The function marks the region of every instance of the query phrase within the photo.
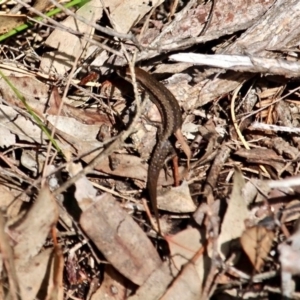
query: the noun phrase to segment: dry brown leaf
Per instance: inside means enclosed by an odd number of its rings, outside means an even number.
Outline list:
[[[111,10],[111,14],[110,16],[113,21],[115,29],[119,32],[127,33],[131,28],[134,25],[139,21],[153,8],[163,2],[163,0],[156,0],[149,2],[145,2],[138,0],[123,0],[119,1],[118,5],[114,4],[116,6],[115,9]],[[107,5],[110,2],[105,1]]]
[[[58,219],[58,213],[56,201],[51,194],[48,187],[44,186],[39,193],[37,198],[32,206],[22,220],[19,220],[7,228],[7,232],[14,242],[14,253],[16,261],[16,265],[20,266],[28,262],[29,258],[35,256],[39,252],[45,241],[52,227],[54,226]]]
[[[49,86],[42,82],[31,76],[24,76],[24,74],[15,72],[5,72],[4,69],[1,69],[6,76],[10,83],[25,97],[28,104],[33,106],[35,110],[36,110],[42,113],[46,110],[46,104],[48,100],[48,96]],[[10,88],[2,77],[0,80],[0,87],[1,93],[4,99],[13,104],[18,106],[20,100],[11,88]]]
[[[26,20],[26,15],[9,15],[5,14],[7,15],[0,15],[0,34],[6,33],[11,30],[27,21]]]
[[[248,217],[249,213],[246,202],[243,197],[242,190],[245,186],[245,182],[241,171],[236,167],[233,180],[233,187],[232,191],[226,212],[222,223],[220,237],[219,235],[218,242],[219,253],[224,259],[229,255],[232,242],[236,242],[241,235],[245,228],[244,220]]]
[[[114,154],[114,160],[117,162],[112,170],[111,165],[109,158],[102,160],[100,164],[95,168],[99,171],[118,176],[122,176],[141,180],[145,182],[147,179],[147,174],[148,164],[143,163],[142,159],[136,156],[123,154]],[[160,176],[161,180],[163,180],[163,176]]]
[[[172,269],[175,270],[182,270],[178,275],[172,284],[161,299],[199,299],[201,294],[203,284],[205,277],[209,269],[210,263],[210,257],[196,254],[202,249],[202,237],[206,235],[204,231],[200,233],[198,229],[190,228],[180,232],[174,236],[167,238],[171,254],[173,264]]]
[[[51,6],[52,4],[50,0],[36,0],[34,3],[34,8],[39,11],[43,11],[47,8]]]
[[[189,262],[184,268],[172,284],[164,295],[159,299],[164,300],[179,300],[183,299],[196,300],[200,299],[202,288],[202,284],[203,278],[200,278],[195,266]]]
[[[1,69],[6,75],[9,81],[25,98],[27,103],[37,114],[41,115],[45,112],[47,104],[49,87],[44,83],[30,76],[24,76],[24,74],[13,72],[10,73]],[[23,104],[15,93],[8,85],[3,78],[0,78],[0,91],[2,96],[6,101],[14,106],[24,108]],[[3,105],[0,111],[2,116],[1,117],[1,126],[3,123],[7,123],[7,118],[5,118],[6,113],[10,118],[14,120],[17,125],[20,125],[20,120],[16,120],[18,115],[22,118],[17,112],[13,114],[13,108],[5,109]],[[27,126],[20,126],[18,131],[22,134],[22,130],[19,130],[24,128],[25,134],[26,132]],[[40,131],[38,131],[37,134],[32,136],[40,135]],[[9,142],[11,142],[13,138],[9,137]],[[10,128],[14,126],[12,124],[10,127],[6,126],[4,127]],[[8,123],[12,123],[10,120]],[[40,142],[41,138],[38,139]]]
[[[137,285],[141,285],[150,275],[153,271],[161,265],[161,261],[154,247],[144,232],[120,206],[112,196],[108,194],[104,194],[86,210],[82,214],[80,218],[80,224],[85,232],[110,263],[122,274]]]
[[[65,133],[73,137],[79,141],[95,141],[98,133],[99,131],[99,125],[89,125],[79,122],[72,117],[68,117],[49,115],[46,119],[54,126],[56,123],[56,128]]]
[[[0,105],[0,126],[9,130],[17,135],[21,141],[27,141],[32,142],[43,143],[43,134],[40,128],[31,121],[24,117],[19,114],[16,110],[11,107],[4,105]],[[14,120],[13,122],[10,120]]]
[[[191,197],[189,187],[187,182],[183,181],[181,185],[177,187],[173,187],[160,195],[158,195],[157,200],[157,205],[159,209],[165,210],[170,212],[181,213],[190,213],[195,211],[197,207],[196,206],[192,198]]]
[[[134,295],[128,298],[128,300],[141,300],[139,299],[147,300],[160,299],[171,283],[177,275],[181,269],[177,269],[172,266],[172,262],[166,260],[162,265],[155,270],[147,279],[142,286],[141,285]]]
[[[194,228],[189,228],[173,236],[167,238],[171,253],[171,260],[163,263],[160,268],[157,268],[140,288],[136,291],[135,295],[128,298],[131,300],[137,300],[141,299],[146,300],[160,299],[166,293],[165,297],[174,296],[173,293],[177,294],[176,288],[182,289],[182,285],[191,290],[193,295],[198,295],[201,291],[202,283],[204,279],[204,274],[207,274],[210,266],[210,259],[207,257],[200,256],[191,267],[187,267],[187,271],[184,271],[185,274],[175,283],[174,281],[174,288],[171,284],[184,266],[189,264],[189,263],[194,257],[202,246],[201,241],[201,236],[205,236],[203,231],[201,235],[198,230]],[[187,287],[186,280],[190,280],[189,276],[193,277],[192,281],[193,283],[192,287]],[[190,299],[181,294],[183,291],[178,293],[182,299]],[[168,291],[169,286],[175,290]]]
[[[265,227],[261,226],[255,226],[245,230],[242,235],[240,239],[241,244],[243,249],[247,255],[253,265],[255,270],[259,272],[264,264],[264,260],[268,255],[272,245],[273,239],[275,234],[274,231],[269,230]]]
[[[46,300],[63,300],[64,298],[63,276],[64,266],[64,260],[63,253],[60,247],[56,246],[54,250],[53,265],[54,265],[52,275],[52,281],[50,285],[49,283],[48,294]]]
[[[24,194],[20,196],[20,192],[21,192],[18,188],[14,189],[15,188],[8,188],[7,186],[0,184],[0,192],[1,196],[0,201],[0,205],[1,209],[6,211],[6,217],[9,219],[13,219],[19,215],[22,204],[27,201],[27,196]],[[18,197],[18,199],[15,198]]]
[[[82,177],[78,179],[75,183],[76,190],[75,193],[75,197],[77,201],[78,205],[82,211],[85,211],[92,203],[96,201],[97,191],[93,186],[91,182],[87,179],[87,177],[83,175]],[[82,166],[81,163],[72,163],[72,162],[67,165],[67,170],[71,176],[72,177],[74,176],[82,170]]]
[[[41,249],[48,235],[50,230],[57,221],[58,215],[56,203],[47,187],[43,187],[40,192],[35,202],[25,216],[20,218],[12,225],[8,226],[6,230],[14,246],[14,261],[16,268],[16,272],[20,287],[20,292],[22,299],[34,299],[39,295],[39,299],[46,299],[48,287],[51,286],[52,255],[53,249],[48,249],[36,255]]]
[[[5,224],[4,217],[0,211],[0,241],[1,249],[0,268],[1,274],[0,279],[1,277],[2,284],[0,284],[4,286],[6,282],[5,277],[9,278],[8,279],[9,288],[7,290],[9,296],[4,297],[1,299],[10,299],[17,300],[20,292],[19,282],[17,277],[15,264],[14,259],[14,255],[12,246],[10,244],[9,238],[5,232]]]
[[[27,263],[23,265],[18,267],[17,271],[17,275],[19,279],[21,294],[23,299],[45,299],[48,293],[48,289],[51,288],[52,283],[53,271],[53,249],[46,249],[34,257],[30,259]]]
[[[62,103],[62,99],[58,91],[58,87],[54,87],[52,90],[48,103],[47,103],[49,107],[46,112],[51,115],[71,117],[75,118],[78,121],[87,125],[92,125],[97,124],[98,126],[104,124],[111,127],[111,122],[107,114],[102,113],[95,109],[81,109],[68,104],[67,97],[65,100],[63,106]],[[60,112],[60,106],[62,105],[62,110]],[[87,96],[87,101],[89,98]]]
[[[167,239],[169,246],[172,259],[175,268],[179,270],[185,265],[190,262],[190,261],[203,245],[202,240],[205,235],[205,231],[201,232],[197,229],[193,228],[189,228],[184,230],[173,236]],[[201,257],[196,261],[195,266],[196,270],[198,273],[198,279],[203,280],[205,272],[209,271],[204,268],[203,262],[205,259],[205,268],[209,268],[210,262],[209,257]]]
[[[55,29],[46,40],[45,44],[50,47],[57,50],[51,52],[45,53],[41,61],[40,68],[42,72],[64,76],[63,75],[70,70],[76,58],[80,56],[83,58],[82,53],[87,46],[87,42],[77,36],[59,29]],[[94,23],[101,18],[103,12],[101,2],[95,0],[91,0],[77,10],[76,14],[86,19],[87,22]],[[84,34],[93,34],[94,29],[85,23],[77,20],[72,16],[70,16],[65,20],[61,24],[69,28],[80,32]]]

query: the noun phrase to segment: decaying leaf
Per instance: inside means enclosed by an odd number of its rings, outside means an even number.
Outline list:
[[[153,7],[157,6],[163,2],[162,0],[157,0],[149,2],[141,2],[138,0],[136,1],[127,0],[123,1],[118,1],[119,3],[111,11],[111,17],[114,23],[116,30],[120,32],[127,33],[133,25],[137,23],[142,17],[150,11]],[[110,1],[104,1],[108,3]]]
[[[50,276],[50,280],[51,284],[49,284],[47,296],[46,300],[63,300],[64,298],[63,278],[64,264],[64,260],[63,253],[60,247],[56,246],[54,249],[53,262],[53,268],[52,279]]]
[[[168,239],[172,260],[174,264],[173,269],[182,270],[168,289],[162,298],[163,299],[200,299],[202,288],[205,278],[210,266],[210,258],[203,252],[198,256],[198,252],[202,250],[202,240],[205,235],[204,231],[200,231],[194,228],[190,228],[180,232],[176,235],[168,238]]]
[[[247,208],[247,205],[243,197],[242,190],[245,185],[245,182],[241,171],[236,168],[235,171],[233,181],[233,187],[231,195],[228,204],[227,210],[222,223],[220,237],[219,235],[218,242],[219,252],[222,257],[226,257],[230,253],[231,243],[233,242],[237,242],[245,228],[244,220],[248,217],[249,212]]]
[[[154,247],[144,232],[120,206],[110,194],[104,194],[98,198],[97,201],[88,207],[82,214],[80,218],[80,224],[85,232],[106,258],[117,270],[127,278],[136,284],[141,285],[150,275],[153,271],[161,265],[161,261]]]
[[[97,190],[93,187],[92,183],[88,180],[86,176],[83,176],[75,182],[76,191],[75,192],[75,197],[77,201],[78,205],[81,209],[83,211],[85,211],[92,203],[96,201]],[[67,166],[67,170],[71,176],[74,176],[82,170],[82,167],[80,163],[74,163],[70,162]]]
[[[183,182],[180,186],[171,188],[171,189],[163,193],[157,197],[157,205],[160,209],[172,212],[179,213],[190,213],[195,211],[196,210],[196,206],[192,198],[191,197],[190,192],[187,181],[183,181]]]
[[[18,280],[16,272],[16,268],[14,260],[14,255],[12,245],[11,247],[9,239],[5,231],[5,222],[2,213],[0,213],[0,241],[1,249],[0,268],[1,274],[3,274],[1,277],[3,276],[2,281],[4,286],[4,278],[7,277],[8,279],[9,288],[7,288],[9,295],[12,299],[17,299],[17,295],[20,293],[20,289]],[[4,288],[2,292],[4,295]],[[5,298],[4,296],[3,299]]]
[[[0,34],[6,33],[7,32],[22,24],[26,21],[26,16],[24,15],[2,15],[1,13],[0,18]]]
[[[146,299],[144,300],[160,299],[179,272],[181,270],[172,267],[172,262],[168,261],[164,261],[162,265],[154,270],[154,271],[147,279],[137,290],[135,294],[128,298],[128,300],[135,300]]]
[[[170,260],[165,262],[153,272],[136,292],[133,296],[129,297],[130,300],[136,300],[143,299],[147,300],[158,299],[198,299],[201,294],[202,285],[206,275],[210,267],[210,258],[202,254],[198,256],[198,251],[202,249],[202,237],[205,235],[204,232],[194,228],[191,228],[184,230],[173,236],[166,237],[170,250]]]
[[[246,229],[243,233],[240,239],[241,244],[243,249],[247,255],[254,267],[256,271],[260,271],[264,263],[265,259],[268,255],[271,249],[272,244],[273,240],[275,234],[273,230],[269,230],[265,227],[261,226],[254,226],[254,227]]]
[[[196,268],[193,264],[189,263],[184,268],[166,292],[160,299],[164,300],[183,299],[196,300],[200,299],[202,288],[202,282],[203,278],[199,278],[199,274],[197,272]]]
[[[29,260],[23,265],[17,267],[17,273],[19,280],[22,299],[35,299],[39,292],[42,299],[45,299],[48,292],[48,287],[50,290],[52,285],[53,271],[53,250],[54,249],[50,248],[43,251]]]
[[[89,125],[83,124],[79,122],[72,117],[65,117],[61,116],[57,117],[52,115],[53,116],[48,116],[47,119],[54,127],[55,123],[57,128],[63,132],[75,138],[79,141],[95,141],[98,133],[99,131],[99,125]]]
[[[12,225],[6,224],[6,239],[10,238],[13,250],[10,253],[4,249],[6,244],[3,239],[4,230],[0,236],[2,238],[1,245],[1,253],[5,253],[5,257],[10,258],[10,266],[7,270],[10,278],[13,279],[15,273],[17,278],[10,282],[15,282],[14,289],[12,284],[9,292],[12,299],[18,299],[13,297],[13,292],[17,290],[22,299],[34,299],[38,297],[45,300],[48,293],[48,288],[53,284],[52,269],[53,263],[52,259],[53,249],[51,248],[41,251],[41,249],[52,227],[58,219],[56,203],[47,187],[42,188],[36,201],[25,215],[17,220]]]
[[[8,227],[7,231],[9,235],[15,243],[14,249],[14,253],[17,265],[20,266],[28,262],[28,258],[35,256],[39,252],[47,237],[52,227],[57,222],[58,216],[57,204],[47,187],[43,187],[34,203],[22,220],[19,220]]]
[[[41,129],[29,119],[22,116],[14,109],[11,107],[3,105],[0,105],[0,126],[4,128],[8,129],[13,133],[14,133],[18,136],[20,140],[25,141],[43,143],[42,139],[43,135]]]
[[[40,68],[43,72],[57,74],[63,76],[67,71],[71,69],[72,65],[77,57],[81,56],[87,44],[87,42],[77,36],[59,29],[55,29],[47,39],[46,41],[46,45],[57,50],[47,53],[45,53],[41,61]],[[100,1],[94,0],[88,2],[75,12],[77,15],[83,17],[88,21],[87,23],[76,20],[72,15],[62,22],[62,25],[85,34],[92,35],[94,30],[93,28],[88,25],[88,22],[93,23],[100,19],[102,15],[102,6]]]
[[[21,73],[13,72],[8,72],[4,70],[3,71],[10,83],[26,98],[26,102],[36,110],[40,113],[43,113],[46,109],[46,104],[48,100],[48,96],[49,86],[37,79],[31,76],[27,76]],[[6,101],[10,103],[19,107],[23,107],[20,100],[11,88],[7,84],[3,78],[0,78],[0,90],[3,97]]]

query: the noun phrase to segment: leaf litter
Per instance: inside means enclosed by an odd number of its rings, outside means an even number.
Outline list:
[[[21,299],[195,299],[247,298],[276,299],[282,296],[292,299],[299,299],[299,186],[299,123],[298,52],[299,4],[294,1],[275,2],[237,1],[233,7],[223,0],[202,2],[192,1],[186,3],[157,1],[145,6],[137,6],[135,1],[89,1],[79,9],[63,10],[64,16],[33,25],[34,36],[18,35],[19,40],[5,40],[0,46],[5,58],[1,63],[0,68],[6,79],[0,78],[0,124],[1,170],[0,183],[1,199],[0,232],[2,283],[0,293],[2,298]],[[193,153],[191,168],[186,177],[186,159],[178,145],[179,168],[171,168],[169,161],[158,177],[158,206],[163,236],[157,235],[146,190],[148,160],[156,140],[160,119],[158,110],[147,100],[147,93],[138,89],[143,108],[136,108],[132,86],[112,72],[126,64],[135,50],[136,63],[141,63],[169,88],[179,101],[184,119],[184,133]],[[19,0],[8,4],[10,12],[31,13],[43,12],[51,3],[40,1],[26,9]],[[162,52],[166,55],[176,52],[176,63],[161,58]],[[7,32],[12,25],[0,21],[0,32]],[[182,185],[174,187],[174,173],[179,176]],[[226,55],[226,66],[219,54]],[[286,13],[293,11],[292,18],[287,18]]]

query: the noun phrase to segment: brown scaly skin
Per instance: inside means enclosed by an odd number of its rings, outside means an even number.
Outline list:
[[[137,82],[142,86],[149,95],[152,102],[158,107],[162,120],[162,128],[158,136],[158,141],[153,151],[150,161],[148,172],[148,178],[147,187],[150,199],[158,226],[159,234],[161,232],[158,215],[157,204],[157,184],[160,171],[163,168],[166,157],[171,153],[174,148],[170,141],[170,137],[174,134],[182,146],[188,158],[188,168],[191,155],[190,149],[186,143],[181,132],[182,120],[182,115],[178,102],[172,93],[162,84],[155,79],[152,75],[137,67],[134,69]],[[126,75],[130,77],[130,72],[128,68],[126,70]]]

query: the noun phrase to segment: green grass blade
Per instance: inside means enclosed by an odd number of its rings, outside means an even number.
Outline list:
[[[29,21],[17,27],[2,35],[0,35],[0,42],[12,36],[21,32],[34,25],[36,23],[32,22],[29,22]],[[90,1],[88,0],[72,0],[64,5],[65,9],[66,8],[72,7],[77,5],[81,6]],[[61,12],[62,11],[60,8],[56,8],[44,14],[47,15],[45,16],[51,17]],[[38,16],[40,17],[36,17],[33,19],[40,21],[44,19],[45,18]]]

